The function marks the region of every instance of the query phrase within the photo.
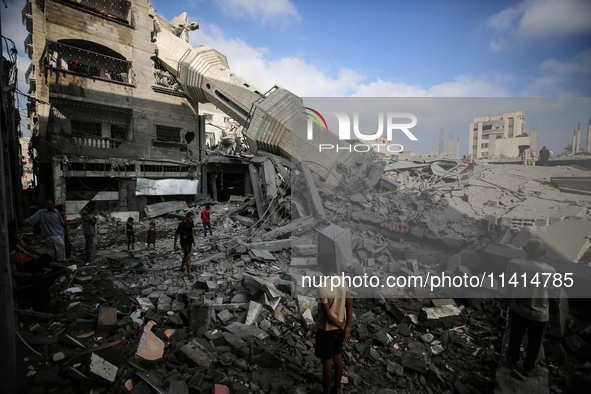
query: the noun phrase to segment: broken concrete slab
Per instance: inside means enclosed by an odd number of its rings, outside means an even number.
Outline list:
[[[181,359],[185,361],[199,366],[207,369],[211,366],[214,359],[214,356],[208,351],[196,340],[192,340],[180,349],[180,355]]]
[[[114,382],[116,378],[118,367],[110,363],[96,354],[92,352],[91,356],[88,374],[94,379],[98,382],[104,384],[109,384]]]
[[[181,211],[187,211],[188,209],[187,203],[184,201],[168,201],[170,202],[165,202],[148,205],[144,207],[144,211],[147,217],[151,218],[166,214],[170,212]]]
[[[457,307],[453,305],[443,305],[439,307],[427,308],[422,308],[422,314],[426,320],[437,320],[449,317],[459,316],[462,311]]]
[[[257,327],[244,324],[236,322],[234,322],[229,325],[225,326],[224,329],[233,334],[241,338],[245,338],[251,336],[263,340],[267,338],[268,334],[263,330]]]
[[[117,309],[110,307],[100,307],[98,313],[96,332],[99,333],[105,333],[112,334],[116,331],[117,325]]]
[[[245,322],[246,325],[251,325],[255,323],[263,307],[260,303],[254,301],[250,301],[248,310]]]
[[[144,327],[140,335],[138,344],[137,349],[135,354],[141,358],[148,361],[153,361],[158,360],[162,358],[164,353],[164,342],[159,338],[152,332],[152,328],[156,323],[150,320]]]
[[[212,307],[209,305],[192,305],[191,310],[189,322],[189,331],[194,333],[199,336],[203,335],[208,330],[212,319],[213,311]]]
[[[336,274],[340,274],[348,268],[352,260],[351,233],[349,229],[345,229],[335,224],[330,224],[329,226],[318,232],[318,259],[325,259],[330,261],[336,265]]]

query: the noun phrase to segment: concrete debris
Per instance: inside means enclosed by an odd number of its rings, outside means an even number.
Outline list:
[[[285,164],[271,156],[243,158],[255,168],[262,198],[233,196],[228,202],[212,204],[214,236],[206,238],[198,231],[192,255],[193,280],[178,269],[183,255],[169,247],[177,225],[188,209],[198,212],[199,207],[169,205],[151,219],[138,220],[134,225],[140,235],[147,230],[149,221],[157,221],[158,237],[155,251],[138,242],[128,253],[121,218],[100,216],[103,233],[98,236],[100,251],[92,264],[77,263],[77,292],[66,291],[73,283],[56,281],[51,290],[70,306],[61,314],[19,311],[22,335],[31,346],[49,357],[32,356],[30,386],[61,385],[66,379],[76,392],[86,392],[97,385],[108,391],[155,392],[308,392],[318,387],[322,367],[314,354],[315,319],[317,312],[316,293],[303,289],[302,275],[318,275],[318,256],[334,255],[340,271],[356,274],[410,276],[480,274],[485,271],[502,272],[508,260],[525,256],[521,247],[532,237],[544,238],[551,247],[546,257],[583,268],[590,261],[587,235],[591,234],[587,206],[591,200],[586,195],[561,192],[548,183],[550,177],[576,168],[528,168],[530,179],[526,179],[523,166],[485,166],[476,164],[465,173],[466,166],[443,163],[389,164],[383,169],[368,165],[376,189],[333,188],[313,173],[291,174]],[[472,295],[454,293],[450,288],[435,295],[425,288],[351,289],[355,299],[352,342],[343,346],[347,392],[492,392],[505,321],[499,316],[498,286],[487,285]],[[564,297],[553,307],[546,354],[548,364],[587,358],[591,331],[583,314]],[[270,206],[266,193],[275,193],[289,209],[284,214],[259,216],[258,206],[265,212]],[[288,175],[302,184],[304,189],[285,197],[281,190]],[[83,251],[84,240],[73,221],[69,233],[74,250]],[[578,378],[574,371],[558,378],[575,386]],[[142,273],[133,268],[140,263],[148,268]],[[323,220],[320,208],[331,223]],[[383,187],[389,181],[397,187]]]
[[[139,342],[137,348],[136,355],[145,360],[154,361],[162,358],[164,351],[164,342],[159,338],[152,332],[152,328],[155,324],[152,320],[145,325],[141,334],[139,338]]]

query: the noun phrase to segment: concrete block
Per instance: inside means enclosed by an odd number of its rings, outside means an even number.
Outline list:
[[[168,394],[189,394],[189,388],[185,382],[184,381],[176,380],[171,380],[170,383],[168,390]]]
[[[336,267],[336,274],[340,274],[348,268],[352,259],[351,240],[351,235],[350,230],[340,227],[335,224],[331,224],[323,230],[318,232],[318,259],[329,259],[335,263]]]
[[[227,324],[229,320],[230,320],[233,318],[233,314],[227,310],[224,310],[217,314],[217,316],[223,324]]]
[[[248,344],[239,337],[238,336],[231,333],[226,332],[224,335],[225,342],[235,350],[238,350],[247,345]]]
[[[515,246],[520,248],[526,245],[527,241],[532,238],[536,238],[536,228],[532,226],[526,226],[522,229],[521,229],[517,235],[511,242],[511,244]]]
[[[225,326],[225,330],[241,338],[245,338],[251,336],[263,340],[267,338],[268,334],[263,330],[257,327],[244,324],[236,322],[234,322],[229,325]]]
[[[213,311],[211,306],[203,305],[193,305],[191,309],[189,325],[189,331],[194,333],[199,336],[209,330],[209,326],[211,322],[212,318]]]
[[[534,225],[538,227],[542,227],[550,225],[549,224],[549,218],[536,218],[534,221]]]
[[[140,212],[138,211],[121,211],[117,212],[113,212],[109,213],[109,217],[116,220],[123,222],[127,222],[128,218],[132,217],[136,223],[139,222],[140,218]]]
[[[462,313],[460,309],[452,305],[443,305],[439,307],[429,308],[423,308],[422,313],[426,320],[437,320],[442,319],[448,317],[458,316]]]
[[[401,359],[401,363],[404,367],[417,372],[422,373],[427,373],[428,369],[427,364],[427,356],[423,353],[415,350],[411,350],[403,353]]]
[[[263,307],[260,303],[254,301],[250,301],[249,303],[249,307],[246,318],[245,323],[247,325],[251,325],[255,323],[257,318]]]
[[[193,340],[181,348],[179,356],[183,361],[194,364],[201,367],[209,369],[211,366],[214,358],[212,354],[207,351],[198,341]]]
[[[112,334],[116,331],[117,317],[117,309],[110,307],[100,307],[98,313],[96,332],[99,333],[105,333]]]
[[[104,384],[114,383],[118,370],[118,368],[104,359],[92,352],[90,363],[89,370],[88,374],[98,382]]]

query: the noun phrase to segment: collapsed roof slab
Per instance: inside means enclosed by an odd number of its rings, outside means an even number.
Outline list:
[[[538,227],[536,233],[536,237],[544,241],[547,251],[547,253],[544,259],[560,262],[564,262],[583,263],[587,265],[589,262],[581,262],[580,260],[587,251],[591,243],[588,237],[591,235],[591,221],[586,219],[567,219],[563,221],[558,222],[546,227]]]

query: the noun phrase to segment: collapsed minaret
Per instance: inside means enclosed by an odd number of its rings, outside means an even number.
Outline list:
[[[262,150],[283,156],[295,162],[304,161],[316,162],[320,166],[310,166],[318,175],[329,183],[335,184],[337,180],[329,175],[337,172],[337,164],[358,161],[360,156],[370,160],[372,155],[352,155],[345,149],[339,152],[328,154],[319,153],[318,144],[349,145],[330,132],[316,133],[313,142],[307,139],[307,119],[304,113],[303,100],[286,89],[277,85],[265,93],[230,69],[226,57],[216,50],[206,45],[194,47],[175,34],[179,31],[178,27],[172,26],[162,18],[155,15],[155,40],[158,51],[157,56],[170,73],[174,75],[188,96],[199,101],[212,103],[244,127],[243,133],[253,153]]]

